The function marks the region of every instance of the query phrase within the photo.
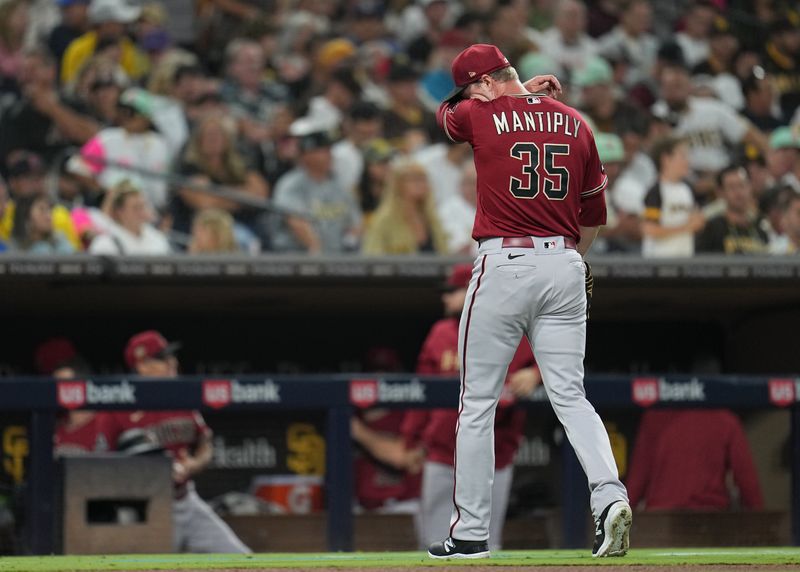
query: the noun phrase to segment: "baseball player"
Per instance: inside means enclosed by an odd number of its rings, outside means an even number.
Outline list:
[[[116,437],[116,444],[126,440],[127,434],[140,432],[145,429],[155,444],[171,453],[174,457],[173,476],[175,494],[173,506],[174,547],[176,551],[203,553],[247,553],[252,552],[236,536],[233,532],[197,494],[191,477],[206,468],[212,457],[211,431],[198,411],[127,411],[116,414],[120,432]],[[145,377],[171,378],[178,376],[178,363],[174,353],[178,348],[178,344],[169,344],[160,333],[149,329],[130,338],[125,350],[125,361],[129,368],[139,375]]]
[[[421,545],[428,546],[448,525],[452,510],[452,495],[454,478],[453,463],[455,444],[455,430],[458,413],[456,409],[437,409],[433,410],[413,410],[406,413],[402,426],[407,448],[412,451],[421,443],[427,453],[422,473],[421,513],[418,534]],[[529,344],[525,342],[520,344],[510,364],[494,423],[495,437],[495,476],[491,490],[492,510],[489,527],[490,549],[500,549],[504,522],[513,476],[513,459],[519,444],[525,421],[525,410],[513,406],[516,396],[529,395],[541,380]],[[446,317],[433,325],[420,352],[417,371],[422,374],[456,375],[459,369],[458,348],[459,317],[463,308],[472,272],[472,264],[454,266],[447,281],[446,290],[442,296]]]
[[[54,439],[54,456],[72,456],[108,452],[112,436],[116,434],[117,429],[113,415],[108,412],[100,412],[84,410],[59,412],[56,421]],[[74,358],[60,364],[53,370],[52,375],[55,379],[62,380],[80,379],[88,374],[88,370],[80,358]]]
[[[478,206],[472,235],[479,247],[459,327],[460,393],[456,434],[454,504],[448,538],[430,545],[428,552],[432,558],[481,558],[490,556],[488,544],[494,462],[494,416],[508,366],[524,334],[532,345],[549,399],[586,473],[591,493],[591,507],[597,526],[593,556],[621,556],[627,552],[632,515],[624,485],[620,482],[607,433],[600,419],[584,395],[583,362],[585,349],[588,269],[582,260],[606,218],[604,191],[608,179],[599,160],[591,129],[577,112],[539,90],[557,93],[560,85],[553,76],[538,76],[523,84],[498,47],[476,43],[455,57],[451,69],[456,88],[439,108],[437,119],[450,140],[471,143],[478,177]]]

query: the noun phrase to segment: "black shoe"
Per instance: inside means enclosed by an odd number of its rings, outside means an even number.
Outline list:
[[[629,534],[632,522],[632,510],[626,501],[615,501],[607,506],[596,521],[596,531],[592,557],[623,556],[627,553],[629,546]]]
[[[437,559],[469,559],[488,558],[490,554],[487,541],[472,541],[458,540],[449,537],[443,541],[431,544],[428,550],[429,557]]]

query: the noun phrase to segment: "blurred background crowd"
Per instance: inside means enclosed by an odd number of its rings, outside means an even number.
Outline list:
[[[524,78],[553,72],[564,85],[563,101],[578,108],[592,126],[610,182],[607,192],[609,219],[595,251],[661,256],[693,256],[696,252],[794,254],[800,246],[800,17],[796,3],[768,0],[331,0],[2,0],[0,14],[0,250],[36,254],[88,253],[114,255],[289,252],[392,254],[471,254],[476,246],[470,237],[476,202],[476,177],[468,145],[451,145],[435,125],[435,110],[452,85],[449,63],[460,50],[479,41],[498,45]]]

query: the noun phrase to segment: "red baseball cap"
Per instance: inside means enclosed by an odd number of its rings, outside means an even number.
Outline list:
[[[448,101],[459,95],[470,84],[480,79],[482,75],[489,74],[500,69],[510,66],[509,61],[496,46],[487,44],[475,44],[458,53],[451,66],[452,77],[456,86],[444,100]]]
[[[444,286],[445,290],[450,291],[467,288],[470,282],[472,276],[473,268],[472,264],[467,263],[456,265],[452,268]]]
[[[49,339],[37,346],[34,358],[37,371],[42,374],[49,375],[64,364],[77,357],[77,351],[72,343],[69,339],[61,337]]]
[[[134,369],[135,365],[140,361],[147,358],[161,359],[173,355],[180,347],[180,343],[170,343],[158,332],[154,330],[147,330],[139,333],[133,336],[127,343],[124,354],[126,363],[130,369]]]

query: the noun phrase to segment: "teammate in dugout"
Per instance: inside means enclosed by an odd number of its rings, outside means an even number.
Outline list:
[[[549,399],[587,475],[596,530],[593,557],[621,556],[627,553],[632,515],[625,486],[620,482],[606,429],[586,397],[583,383],[587,306],[586,288],[590,270],[583,260],[606,217],[604,190],[608,180],[600,162],[591,129],[576,111],[548,96],[561,90],[554,76],[537,76],[523,84],[496,45],[476,44],[461,52],[450,66],[456,88],[441,106],[436,116],[446,135],[453,141],[471,143],[478,177],[478,206],[472,236],[480,245],[459,326],[460,402],[456,432],[454,505],[448,537],[429,546],[428,555],[434,558],[481,558],[490,556],[488,543],[494,464],[494,417],[508,366],[524,334],[531,342]]]
[[[455,442],[455,430],[458,414],[456,409],[408,410],[403,421],[402,429],[407,450],[414,451],[422,444],[426,455],[422,473],[421,507],[418,537],[421,545],[428,546],[448,525],[452,509],[452,495],[454,478],[453,465]],[[491,491],[492,504],[489,549],[500,550],[502,541],[502,532],[513,476],[513,459],[519,444],[525,422],[525,410],[514,406],[516,399],[530,395],[542,380],[528,342],[523,339],[510,363],[494,424],[495,436],[495,473]],[[432,326],[419,355],[417,373],[431,375],[456,375],[459,369],[458,348],[459,317],[463,309],[472,272],[472,264],[456,265],[450,273],[442,299],[446,316]]]
[[[236,536],[233,532],[196,492],[192,477],[206,468],[212,458],[211,431],[198,411],[126,411],[114,414],[117,430],[114,446],[128,440],[139,445],[138,439],[128,439],[130,435],[137,436],[144,430],[155,445],[169,452],[174,457],[173,470],[174,491],[173,514],[174,547],[176,551],[202,553],[248,553],[252,552]],[[151,330],[138,333],[130,339],[125,349],[125,361],[129,368],[141,377],[172,378],[178,376],[178,362],[173,353],[180,347],[176,344],[169,344],[160,333]]]

